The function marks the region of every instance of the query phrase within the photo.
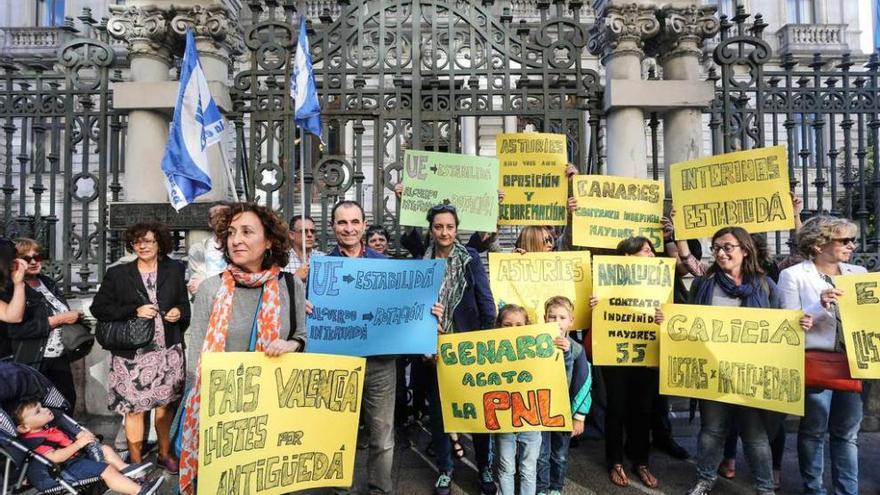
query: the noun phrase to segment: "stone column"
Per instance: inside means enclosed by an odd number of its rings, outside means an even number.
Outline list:
[[[648,48],[649,53],[655,53],[663,69],[663,79],[667,81],[701,81],[700,66],[701,46],[703,39],[713,36],[719,30],[719,20],[714,16],[715,6],[706,6],[694,0],[690,0],[684,4],[666,5],[659,14],[662,20],[662,32]],[[669,172],[671,164],[697,158],[702,155],[704,134],[702,122],[702,109],[696,106],[686,107],[670,108],[664,115],[663,145],[667,197],[669,197]]]
[[[618,82],[638,81],[642,79],[641,63],[644,56],[643,48],[645,40],[659,33],[660,25],[655,13],[656,7],[648,2],[637,3],[632,0],[593,0],[593,8],[596,14],[596,21],[590,32],[589,50],[599,56],[606,70],[606,141],[608,174],[632,177],[645,177],[647,173],[647,150],[643,108],[636,106],[617,106],[610,97]]]
[[[171,60],[169,36],[169,12],[156,6],[148,5],[143,7],[131,6],[123,8],[111,6],[111,18],[108,24],[108,31],[113,37],[126,41],[129,52],[132,82],[114,85],[114,107],[119,108],[130,107],[125,154],[126,171],[124,178],[125,201],[140,202],[159,202],[167,200],[167,192],[164,185],[164,177],[160,165],[168,136],[169,117],[157,108],[151,108],[148,96],[156,94],[156,89],[169,79]]]

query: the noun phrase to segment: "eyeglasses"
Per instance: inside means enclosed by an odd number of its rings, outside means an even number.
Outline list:
[[[32,262],[39,263],[43,260],[42,259],[41,255],[37,254],[36,255],[30,256],[20,256],[19,258],[28,263],[28,264]]]
[[[155,240],[143,239],[132,242],[132,246],[140,246],[138,245],[149,246],[155,244],[156,244],[157,240]]]
[[[717,255],[722,250],[727,254],[731,254],[735,249],[741,246],[737,244],[731,244],[727,243],[720,246],[716,245],[712,245],[710,249],[713,255]]]
[[[296,233],[302,233],[303,231],[308,234],[312,234],[312,235],[316,234],[316,229],[293,229],[293,232]]]
[[[548,236],[544,237],[544,243],[547,244],[553,244],[554,242],[554,238],[551,236]]]
[[[832,239],[832,240],[841,244],[845,246],[845,245],[852,244],[858,244],[858,241],[856,237],[848,237],[846,238],[836,238]]]

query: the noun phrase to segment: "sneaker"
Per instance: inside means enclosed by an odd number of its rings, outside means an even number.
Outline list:
[[[451,492],[451,482],[452,480],[450,474],[446,472],[441,472],[435,484],[435,495],[449,495]]]
[[[138,493],[138,495],[153,495],[157,492],[159,488],[164,482],[164,477],[159,477],[155,479],[147,482],[142,485],[141,489]]]
[[[480,474],[480,484],[481,494],[486,495],[494,495],[497,491],[497,487],[494,480],[491,469],[486,468],[482,470]]]
[[[699,480],[685,495],[706,495],[710,494],[714,484],[703,480]]]
[[[129,464],[128,466],[121,470],[121,474],[129,478],[135,479],[144,477],[153,467],[153,462],[143,462],[141,463],[137,463]]]

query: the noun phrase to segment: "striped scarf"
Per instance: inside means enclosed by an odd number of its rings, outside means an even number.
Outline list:
[[[451,333],[455,331],[453,318],[455,310],[462,299],[467,283],[465,275],[466,265],[471,261],[471,257],[466,248],[456,240],[448,257],[443,281],[440,289],[439,300],[444,306],[442,326],[444,332]],[[431,243],[424,257],[426,259],[435,259],[435,246]]]
[[[273,265],[270,269],[255,273],[245,272],[231,263],[222,274],[222,284],[215,297],[214,302],[201,352],[224,352],[236,285],[252,288],[263,286],[262,299],[257,319],[258,330],[256,351],[262,351],[274,340],[278,339],[281,322],[281,302],[279,280],[280,267]],[[196,366],[196,377],[186,403],[181,449],[179,486],[182,495],[193,495],[198,468],[200,390],[201,382],[201,362]],[[244,331],[244,329],[233,329],[233,331]]]

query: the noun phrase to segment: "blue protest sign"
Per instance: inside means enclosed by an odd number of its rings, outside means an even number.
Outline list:
[[[433,303],[437,301],[445,269],[445,260],[394,260],[338,257],[314,257],[310,259],[309,282],[309,300],[314,304],[314,310],[307,320],[308,332],[307,352],[363,356],[402,354],[435,354],[437,345],[437,318],[430,313]]]

